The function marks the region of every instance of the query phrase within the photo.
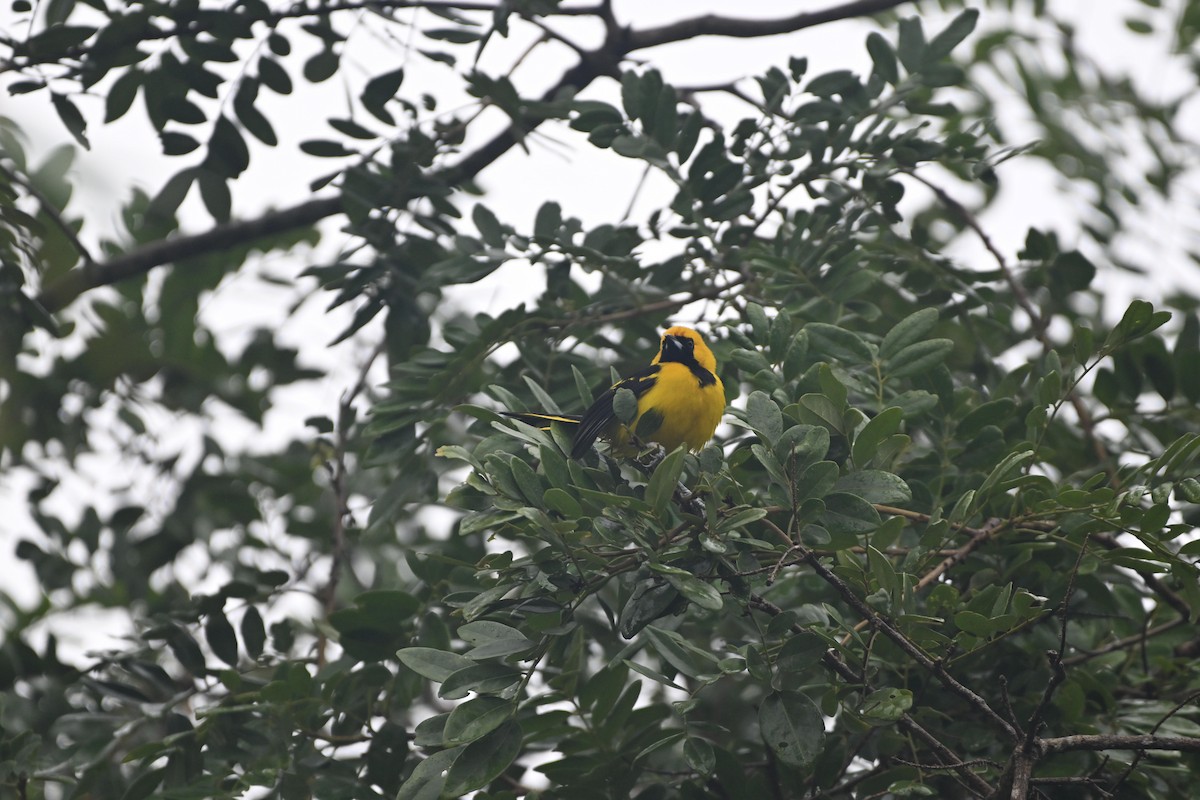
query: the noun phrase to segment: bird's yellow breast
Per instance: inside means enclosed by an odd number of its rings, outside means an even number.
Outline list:
[[[668,362],[662,364],[653,387],[639,398],[638,415],[633,424],[634,432],[639,430],[638,423],[648,414],[662,418],[655,431],[644,439],[659,443],[669,451],[684,443],[692,450],[698,450],[711,439],[725,409],[725,397],[723,384],[714,374],[715,382],[702,386],[694,373],[684,364]]]

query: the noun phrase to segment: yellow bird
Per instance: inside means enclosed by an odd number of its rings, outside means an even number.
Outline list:
[[[599,396],[583,415],[574,415],[528,412],[504,412],[508,416],[535,425],[553,421],[577,426],[572,444],[571,457],[581,458],[599,436],[608,439],[616,453],[630,453],[631,435],[641,442],[657,442],[670,451],[683,444],[696,451],[709,441],[721,419],[726,405],[723,383],[716,374],[716,359],[698,332],[688,327],[674,325],[663,333],[658,351],[649,366],[619,381]],[[616,391],[623,388],[631,390],[638,400],[636,415],[629,427],[620,423],[612,407]]]

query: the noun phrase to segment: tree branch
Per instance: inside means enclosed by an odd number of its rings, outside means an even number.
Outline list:
[[[910,0],[857,0],[817,11],[803,12],[787,17],[759,20],[720,16],[711,14],[678,21],[657,27],[629,32],[629,52],[702,36],[720,36],[740,38],[752,38],[789,33],[827,23],[857,17],[874,15],[903,4]]]
[[[265,237],[313,225],[323,219],[343,212],[343,205],[340,196],[309,200],[287,209],[268,212],[255,219],[226,223],[201,233],[157,241],[102,263],[86,263],[44,289],[37,301],[51,312],[62,310],[85,292],[101,286],[110,285],[145,273],[157,266],[207,253],[252,243]],[[454,165],[443,170],[432,178],[448,183],[455,183],[473,178],[517,143],[514,124]],[[565,89],[582,87],[600,75],[600,66],[607,61],[594,57],[582,59],[577,65],[566,71],[560,79],[542,98],[550,99]],[[538,120],[531,120],[531,127],[538,125]]]
[[[896,723],[903,730],[924,742],[936,757],[949,769],[955,772],[959,780],[977,796],[984,797],[992,795],[992,787],[982,778],[969,768],[970,762],[965,761],[936,737],[913,719],[909,714],[904,713]],[[834,650],[829,649],[822,658],[822,664],[849,684],[864,687],[868,692],[870,688],[867,681],[840,658]],[[748,603],[750,607],[777,616],[783,613],[782,609],[764,598],[751,593]],[[800,633],[805,630],[802,626],[792,625],[793,632]]]
[[[1064,666],[1072,666],[1102,655],[1142,644],[1151,638],[1188,623],[1188,618],[1177,618],[1176,619],[1148,629],[1136,634],[1116,640],[1094,650],[1077,653],[1063,660]],[[1075,644],[1074,649],[1081,650],[1079,646]]]
[[[98,287],[113,284],[146,273],[155,266],[251,243],[276,234],[309,226],[324,218],[343,211],[340,196],[310,200],[288,209],[267,212],[254,219],[221,224],[201,233],[159,240],[104,262],[84,264],[46,287],[37,300],[50,312],[62,310],[85,292]]]
[[[1200,753],[1200,738],[1147,735],[1129,735],[1099,734],[1097,735],[1075,735],[1043,739],[1039,740],[1041,748],[1047,755],[1071,751],[1140,750],[1179,751]]]
[[[37,201],[42,209],[50,220],[60,231],[73,247],[85,264],[94,263],[94,258],[78,237],[75,230],[62,214],[43,192],[24,175],[16,170],[10,170],[0,162],[0,175],[6,177],[10,182],[18,185]]]
[[[919,579],[913,591],[919,591],[934,582],[949,569],[964,561],[977,549],[1006,527],[1008,522],[996,519],[991,519],[982,528],[973,532],[971,539],[951,553]]]
[[[795,545],[800,557],[825,581],[835,589],[855,612],[895,643],[899,648],[946,687],[962,699],[1011,739],[1018,740],[1021,736],[1016,729],[990,707],[986,700],[950,675],[941,662],[934,660],[875,611],[853,591],[851,587],[824,565],[812,551],[801,545]],[[763,521],[767,526],[780,530],[768,519]]]
[[[251,243],[263,237],[312,225],[343,210],[340,198],[333,197],[310,200],[290,208],[266,213],[259,218],[220,225],[202,233],[155,242],[100,264],[84,264],[45,289],[37,301],[52,312],[61,310],[87,291],[144,274],[153,268],[181,259]],[[542,97],[543,101],[553,100],[566,90],[580,90],[600,76],[618,76],[621,61],[632,51],[702,35],[754,37],[794,31],[832,21],[873,14],[899,5],[908,0],[858,0],[838,6],[773,20],[745,20],[709,15],[641,31],[632,31],[615,24],[608,24],[606,40],[598,49],[584,52],[576,65],[566,71]],[[429,177],[444,184],[454,184],[473,178],[517,143],[541,122],[536,118],[512,125],[454,165]],[[388,2],[361,3],[365,7],[421,7],[432,3],[392,0]],[[570,10],[572,14],[597,13],[603,17],[604,6]],[[462,10],[475,4],[444,3]]]

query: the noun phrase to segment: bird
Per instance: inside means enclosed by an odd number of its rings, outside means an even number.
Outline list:
[[[611,442],[613,454],[623,455],[632,452],[631,441],[656,442],[669,451],[685,444],[692,451],[698,450],[710,440],[723,415],[726,403],[723,383],[716,373],[716,358],[698,332],[686,326],[671,326],[663,332],[658,351],[649,366],[622,379],[598,396],[582,415],[539,412],[502,412],[507,416],[539,427],[553,421],[575,426],[570,457],[580,459],[587,453],[597,438],[603,437]],[[613,401],[619,389],[630,389],[637,399],[636,415],[628,426],[621,423],[614,412]]]

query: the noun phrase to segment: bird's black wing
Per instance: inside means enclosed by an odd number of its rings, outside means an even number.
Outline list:
[[[597,439],[616,419],[613,407],[613,401],[617,390],[623,388],[629,389],[639,398],[655,385],[661,365],[653,364],[623,379],[600,395],[582,416],[573,440],[571,456],[577,459],[582,457]]]

